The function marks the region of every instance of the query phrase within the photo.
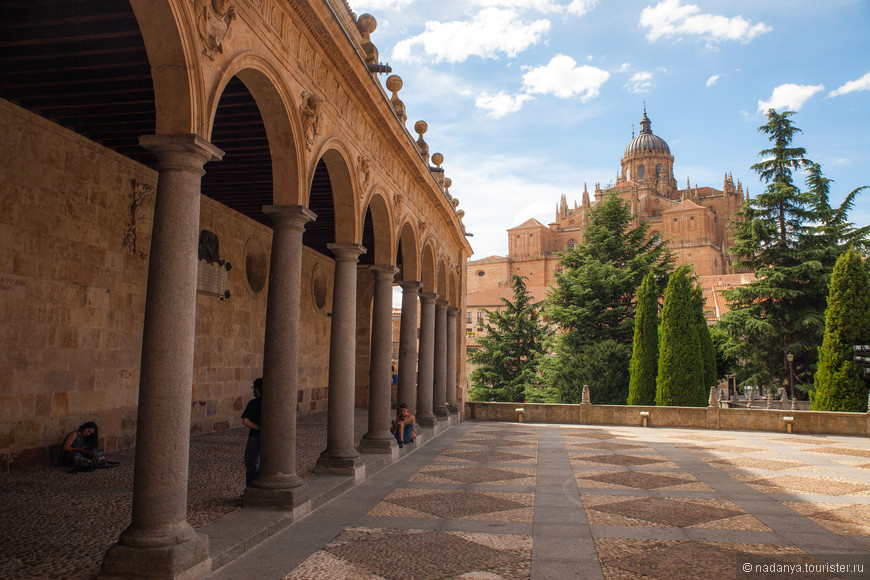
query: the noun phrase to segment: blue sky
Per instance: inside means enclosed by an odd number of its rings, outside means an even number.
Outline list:
[[[764,188],[751,168],[769,143],[758,131],[767,108],[797,111],[794,122],[803,132],[794,139],[833,181],[831,198],[837,203],[857,186],[870,185],[870,0],[640,0],[348,0],[356,14],[370,13],[378,20],[377,30],[370,36],[384,61],[405,83],[399,95],[406,105],[409,132],[417,120],[425,120],[429,128],[425,136],[431,152],[443,153],[445,174],[454,182],[449,192],[460,200],[475,259],[507,253],[507,229],[533,217],[546,224],[552,221],[561,195],[579,203],[585,182],[589,189],[615,181],[623,151],[639,125],[645,102],[654,133],[667,141],[675,158],[674,169],[678,185],[721,187],[727,171],[754,195]],[[870,224],[870,190],[860,197],[851,217],[857,224]]]

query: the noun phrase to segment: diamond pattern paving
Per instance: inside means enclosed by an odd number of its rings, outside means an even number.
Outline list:
[[[804,450],[820,453],[849,456],[862,457],[870,457],[870,450],[840,447],[817,447],[815,448],[808,448]]]
[[[534,463],[536,454],[527,452],[525,453],[511,453],[499,451],[464,451],[453,449],[449,449],[439,455],[437,459],[452,461],[498,463],[509,463],[513,462]]]
[[[284,578],[288,580],[305,580],[345,578],[383,578],[406,580],[453,577],[478,572],[486,575],[477,577],[512,579],[528,578],[531,555],[531,538],[527,536],[516,536],[411,530],[349,528]]]
[[[635,449],[651,449],[648,445],[642,444],[626,443],[608,442],[610,441],[600,442],[576,442],[570,441],[566,443],[566,447],[577,450],[582,449],[587,449],[591,451],[609,451]]]
[[[534,503],[534,495],[530,493],[492,492],[479,492],[463,490],[438,491],[404,488],[392,492],[370,511],[368,515],[391,517],[430,517],[444,519],[480,519],[475,517],[486,515],[488,519],[499,521],[525,521],[531,519],[531,510]],[[505,516],[500,512],[511,512],[521,510],[514,518]],[[391,505],[399,507],[399,511],[389,509]]]
[[[510,482],[514,480],[529,480],[520,483],[524,485],[535,485],[535,468],[525,468],[505,469],[486,467],[452,467],[440,465],[432,465],[424,468],[409,481],[416,482],[433,482],[444,481],[468,484],[491,483],[499,483]]]
[[[609,454],[607,455],[600,455],[586,456],[572,455],[570,458],[586,462],[623,466],[632,466],[664,463],[669,462],[665,459],[658,459],[651,457],[646,457],[631,455]]]
[[[809,466],[806,463],[794,461],[775,460],[767,458],[755,457],[740,457],[738,458],[728,458],[715,460],[711,462],[712,466],[722,469],[751,469],[775,471],[805,467]]]
[[[643,520],[668,527],[687,527],[726,518],[740,516],[746,513],[736,509],[727,509],[699,504],[687,501],[681,501],[676,499],[651,497],[622,501],[594,506],[595,511]],[[729,502],[722,502],[732,506]]]
[[[696,478],[692,477],[689,479],[654,473],[650,473],[634,471],[615,471],[592,476],[583,476],[582,473],[578,477],[578,486],[583,487],[582,480],[588,480],[630,488],[645,489],[656,489],[688,484],[697,482]]]
[[[532,448],[537,447],[537,442],[530,440],[516,440],[497,438],[482,438],[479,437],[470,439],[461,439],[456,441],[455,445],[462,446],[502,447],[509,447]]]
[[[843,478],[796,476],[779,476],[763,478],[758,478],[751,475],[737,473],[732,477],[745,481],[757,489],[766,493],[777,493],[800,492],[813,494],[839,496],[850,495],[870,496],[870,485],[856,480]]]

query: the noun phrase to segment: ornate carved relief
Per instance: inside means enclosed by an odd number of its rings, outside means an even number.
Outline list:
[[[233,21],[237,16],[235,7],[227,0],[196,0],[197,27],[204,45],[202,53],[211,60],[215,59],[214,52],[224,54],[223,43],[230,35],[230,28]]]
[[[123,248],[126,253],[145,259],[149,257],[138,240],[139,233],[143,227],[143,208],[153,208],[155,195],[155,190],[151,185],[137,182],[132,179],[131,201],[127,225],[123,241]]]
[[[318,106],[322,102],[322,98],[314,94],[310,94],[303,90],[301,94],[302,99],[300,105],[300,109],[307,148],[310,152],[320,132]]]
[[[357,171],[360,176],[360,182],[361,186],[360,191],[360,196],[363,196],[368,187],[370,176],[370,167],[369,160],[365,157],[359,154],[357,161]]]

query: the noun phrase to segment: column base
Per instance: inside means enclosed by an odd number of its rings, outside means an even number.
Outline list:
[[[310,512],[310,503],[311,497],[309,489],[299,477],[295,476],[259,477],[252,482],[251,486],[246,488],[242,499],[243,507],[263,507],[298,512],[300,516]]]
[[[436,416],[432,413],[428,413],[426,414],[418,414],[416,417],[416,422],[420,425],[424,427],[432,427],[437,424],[437,420]]]
[[[363,460],[355,450],[356,456],[348,456],[349,454],[334,453],[335,457],[328,450],[323,452],[319,458],[314,469],[314,473],[323,474],[360,475],[364,477],[365,465]]]
[[[449,415],[449,409],[446,406],[442,407],[437,407],[433,409],[433,414],[441,420]]]
[[[393,452],[394,449],[398,449],[398,446],[395,437],[387,433],[387,437],[380,437],[376,436],[370,437],[367,435],[362,438],[360,442],[359,448],[360,452],[389,454]]]
[[[208,537],[203,534],[196,533],[186,521],[181,526],[171,526],[167,529],[147,531],[128,529],[123,532],[117,543],[110,547],[103,560],[98,580],[108,580],[136,578],[141,579],[180,580],[197,580],[204,578],[212,572],[212,563],[209,557]]]

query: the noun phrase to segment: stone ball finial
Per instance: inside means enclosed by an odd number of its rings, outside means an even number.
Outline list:
[[[449,189],[452,185],[452,179],[446,177],[444,183],[445,187]]]
[[[397,75],[390,75],[386,80],[386,87],[391,93],[396,93],[402,89],[403,85],[403,81],[401,77]]]
[[[454,208],[457,208],[459,204],[459,199],[454,197],[451,202]]]
[[[463,218],[465,214],[464,210],[460,209],[456,212],[460,219],[462,219]],[[458,204],[458,201],[457,202]]]
[[[421,120],[415,123],[414,128],[415,132],[422,136],[428,129],[428,125],[425,121]]]
[[[441,153],[437,152],[433,154],[431,158],[433,163],[438,167],[440,167],[444,160],[444,156]]]
[[[375,17],[370,14],[366,13],[359,16],[356,23],[359,31],[365,38],[377,29],[377,23]]]

